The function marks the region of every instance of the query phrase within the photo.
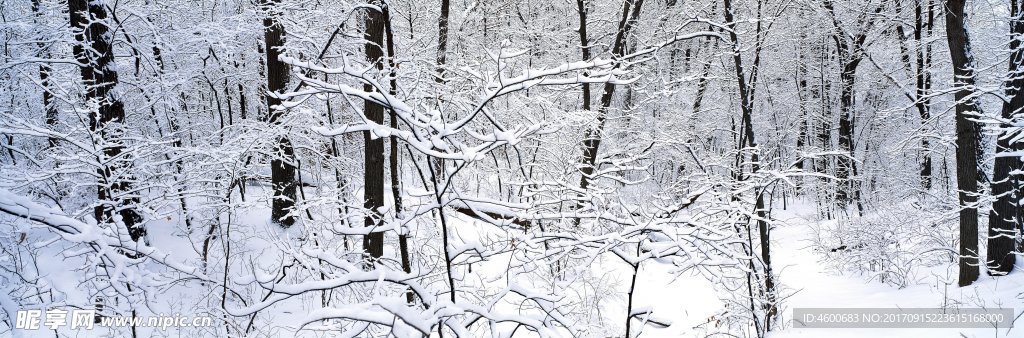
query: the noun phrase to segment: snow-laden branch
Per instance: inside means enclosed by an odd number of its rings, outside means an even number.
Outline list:
[[[106,271],[115,271],[119,274],[111,276],[113,282],[118,280],[134,284],[140,282],[145,285],[159,282],[160,276],[141,267],[144,261],[151,260],[192,278],[220,285],[220,281],[207,276],[200,268],[177,261],[169,254],[142,242],[132,241],[126,230],[116,231],[72,218],[59,211],[33,201],[27,197],[19,195],[9,190],[0,188],[0,212],[33,221],[46,227],[56,233],[64,240],[70,243],[85,245],[91,248],[107,264]],[[131,266],[138,266],[137,271],[128,268]]]

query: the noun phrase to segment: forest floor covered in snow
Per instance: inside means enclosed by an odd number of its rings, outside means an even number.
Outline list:
[[[847,270],[834,263],[844,260],[843,254],[822,249],[821,231],[836,226],[836,220],[821,220],[816,210],[808,204],[796,204],[785,210],[777,208],[773,216],[777,221],[772,232],[773,266],[781,284],[781,318],[768,337],[774,338],[801,337],[1024,337],[1024,329],[932,329],[912,328],[890,329],[847,329],[793,328],[793,308],[943,308],[953,310],[961,308],[1013,308],[1017,317],[1024,308],[1024,275],[1019,270],[1006,277],[992,277],[982,273],[980,280],[967,287],[957,287],[957,265],[952,261],[926,264],[915,260],[904,271],[903,286],[878,281],[876,274]],[[669,320],[673,324],[666,328],[644,327],[637,337],[714,337],[725,310],[720,291],[705,277],[695,274],[676,275],[665,265],[650,262],[643,265],[638,276],[633,303],[634,309],[651,309],[655,317]],[[273,268],[290,243],[305,242],[305,231],[299,228],[283,230],[269,221],[269,210],[255,201],[235,222],[231,241],[235,243],[233,250],[245,258],[234,260],[234,273],[250,274],[260,270]],[[604,320],[596,332],[621,332],[628,288],[632,270],[612,257],[601,257],[593,267],[609,287],[607,297],[585,310]],[[315,307],[308,298],[300,297],[261,312],[264,333],[307,336],[332,336],[323,327],[299,325]],[[166,251],[199,253],[200,235],[188,240],[173,230],[178,220],[169,217],[159,231],[150,231],[153,245]],[[479,277],[494,274],[503,275],[500,259],[474,266],[472,273],[455,276],[461,286],[489,289],[502,282]],[[179,289],[178,304],[149,304],[156,312],[187,313],[192,307],[211,300],[197,298],[187,289]],[[459,219],[454,225],[455,237],[468,243],[487,240],[487,228],[467,219]],[[54,269],[43,269],[44,275],[59,275],[62,264],[53,264]],[[37,332],[23,332],[31,336],[48,336],[53,332],[42,330]],[[73,295],[76,284],[56,285]],[[174,336],[173,329],[157,333]],[[87,334],[102,334],[107,331],[100,329]]]
[[[1024,337],[1024,327],[1008,329],[963,329],[909,328],[891,329],[855,328],[793,328],[792,309],[797,308],[947,308],[953,311],[958,308],[1013,308],[1018,327],[1023,323],[1020,316],[1024,305],[1024,273],[1020,272],[1020,260],[1016,272],[1008,276],[996,278],[986,275],[983,268],[981,278],[973,284],[962,288],[957,286],[957,268],[954,262],[926,267],[917,266],[911,267],[913,277],[908,286],[900,287],[871,280],[863,274],[840,270],[826,263],[828,253],[816,249],[815,230],[835,220],[820,220],[813,207],[799,205],[788,210],[777,210],[775,217],[783,221],[773,230],[773,263],[783,286],[782,329],[775,329],[767,336],[772,338],[810,337]],[[721,312],[721,305],[709,283],[697,277],[672,280],[671,276],[648,271],[641,284],[639,298],[641,303],[650,302],[661,314],[675,320],[674,326],[663,329],[646,329],[639,337],[704,337],[703,325],[714,325],[714,314]]]
[[[949,308],[1014,308],[1017,316],[1024,307],[1024,273],[1018,271],[1009,276],[997,278],[986,275],[983,268],[980,280],[967,287],[957,287],[957,268],[955,263],[907,266],[907,286],[901,287],[875,280],[864,273],[849,271],[828,263],[831,253],[820,249],[816,233],[824,227],[833,226],[837,220],[822,220],[812,205],[798,204],[785,210],[777,208],[773,217],[779,221],[773,230],[772,249],[775,269],[782,287],[781,319],[768,337],[776,338],[799,337],[1024,337],[1024,329],[927,329],[919,328],[877,329],[857,328],[851,329],[793,328],[792,309],[797,308]],[[664,265],[649,263],[643,266],[637,281],[634,308],[650,308],[657,317],[670,320],[673,324],[666,328],[645,327],[638,337],[713,337],[724,310],[723,303],[711,282],[701,275],[675,275]],[[246,244],[236,250],[253,252],[250,264],[274,257],[266,250],[303,234],[297,229],[281,230],[268,221],[269,210],[256,206],[241,219],[238,228]],[[592,308],[596,316],[606,318],[606,329],[613,332],[622,328],[626,298],[619,295],[610,295],[598,308]],[[604,257],[595,263],[616,291],[627,292],[632,271],[612,257]],[[272,332],[286,332],[299,328],[289,323],[302,321],[304,305],[294,304],[274,311],[272,326],[279,327]],[[455,222],[456,236],[471,243],[473,237],[487,238],[480,225],[465,217]],[[180,237],[168,233],[157,235],[165,238],[170,246],[189,245],[180,242]],[[476,273],[488,274],[488,263],[475,266]],[[475,284],[471,277],[461,276],[459,283]],[[501,275],[502,262],[492,268]],[[393,256],[392,249],[389,245],[386,249]]]

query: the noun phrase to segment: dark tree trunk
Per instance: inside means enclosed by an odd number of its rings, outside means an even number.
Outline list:
[[[577,0],[577,6],[579,26],[577,31],[579,36],[581,49],[581,57],[582,61],[589,61],[591,58],[589,43],[589,39],[587,31],[587,8],[586,4],[587,0]],[[591,88],[589,83],[582,84],[582,109],[589,112],[592,108],[591,101]],[[581,179],[581,187],[585,188],[588,184],[586,174]],[[560,271],[561,267],[557,266],[562,262],[556,262],[555,270]],[[577,218],[572,221],[574,225],[579,225],[579,219]],[[586,158],[587,152],[585,147],[584,155]],[[586,173],[587,169],[582,170]],[[578,204],[577,208],[582,205]],[[584,162],[587,162],[585,157]]]
[[[926,126],[931,117],[930,111],[931,105],[931,77],[930,70],[932,66],[932,50],[930,42],[924,42],[925,38],[930,39],[932,35],[934,20],[934,4],[929,0],[927,4],[927,18],[925,18],[925,12],[922,8],[922,1],[917,1],[915,7],[915,41],[919,44],[916,56],[916,92],[915,105],[918,111],[923,129],[927,130]],[[919,172],[922,188],[927,191],[931,189],[933,184],[932,161],[930,150],[930,140],[926,137],[922,137],[921,142],[922,154]]]
[[[580,41],[582,57],[582,61],[589,61],[591,57],[588,34],[587,33],[587,17],[586,0],[577,0],[578,14],[579,23],[578,32]],[[591,92],[589,83],[584,83],[582,86],[582,94],[583,110],[588,111],[591,109]]]
[[[286,136],[278,137],[277,143],[271,163],[271,178],[274,194],[272,205],[272,219],[283,227],[288,227],[294,224],[296,218],[289,214],[294,207],[297,196],[296,172],[294,162],[294,152],[290,141]],[[289,66],[279,59],[285,42],[285,31],[283,26],[276,18],[279,14],[275,8],[279,0],[260,0],[267,15],[264,19],[264,36],[266,59],[267,90],[271,93],[279,93],[286,88],[289,77]],[[269,117],[268,122],[273,125],[281,124],[285,111],[280,105],[282,100],[269,93],[265,95]]]
[[[810,52],[808,46],[806,33],[802,32],[800,38],[800,43],[798,61],[795,72],[795,82],[797,89],[798,104],[800,109],[800,119],[798,132],[795,149],[798,152],[803,152],[808,145],[809,134],[809,123],[810,113],[808,96],[813,91],[809,90],[808,81],[809,75],[807,70],[809,62],[807,56]],[[805,169],[804,158],[798,158],[795,167],[801,170]],[[796,189],[800,189],[799,183]]]
[[[40,82],[43,88],[43,105],[45,112],[45,122],[51,129],[55,128],[58,117],[56,106],[54,105],[49,78],[52,68],[46,63],[40,63],[39,68],[39,76]],[[43,24],[38,20],[44,20],[42,10],[40,7],[40,0],[32,0],[32,11],[37,21],[36,24]],[[37,45],[40,50],[40,56],[45,59],[51,57],[46,47],[41,38]],[[58,140],[53,137],[48,137],[48,147],[53,147],[57,145]]]
[[[966,18],[964,11],[965,0],[948,0],[946,6],[946,30],[954,74],[956,109],[957,181],[960,205],[960,231],[959,286],[968,286],[979,277],[978,258],[978,213],[976,207],[978,188],[978,125],[970,119],[981,112],[971,88],[975,85],[974,68],[969,37],[965,27]]]
[[[90,130],[98,134],[103,141],[103,155],[112,162],[97,169],[100,180],[98,188],[98,197],[100,201],[109,201],[122,210],[118,212],[132,239],[137,241],[145,236],[146,230],[141,224],[142,218],[133,207],[140,202],[137,197],[126,197],[122,195],[132,195],[131,159],[122,155],[124,146],[122,138],[125,115],[124,106],[112,93],[119,81],[113,58],[112,33],[109,29],[111,25],[105,5],[102,1],[68,0],[70,21],[77,42],[72,49],[79,66],[81,77],[86,86],[86,99],[99,105],[95,114],[90,114]],[[95,208],[94,215],[98,222],[111,221],[114,205],[100,205]]]
[[[702,110],[703,100],[710,84],[712,62],[708,61],[702,64],[701,76],[698,80],[695,94],[692,106],[692,113],[689,123],[690,130],[696,130],[696,123]],[[711,50],[717,49],[717,39],[714,44],[707,43],[703,45]],[[692,134],[687,143],[694,142],[697,136]]]
[[[244,88],[242,84],[238,83],[239,102],[240,112],[240,119],[244,120],[247,119],[247,106]]]
[[[234,113],[233,111],[231,95],[227,80],[225,77],[224,84],[224,88],[223,88],[227,109],[228,125],[230,126],[234,124],[233,117]]]
[[[612,102],[616,87],[614,83],[605,83],[600,100],[597,115],[597,128],[587,130],[583,142],[583,156],[581,169],[582,175],[580,185],[581,190],[586,190],[590,183],[590,176],[594,173],[596,161],[601,141],[608,110]],[[626,48],[626,39],[639,17],[640,11],[644,0],[626,0],[623,7],[622,15],[614,41],[612,51],[613,58],[622,56]]]
[[[832,109],[833,103],[831,79],[825,76],[826,62],[830,60],[827,49],[822,45],[821,63],[818,70],[819,74],[820,84],[817,92],[821,94],[819,98],[819,109],[816,118],[818,119],[816,136],[817,142],[822,150],[829,150],[833,149],[832,138],[833,140],[833,117]],[[820,156],[815,163],[815,169],[816,173],[823,174],[829,173],[833,163],[833,157],[829,156]],[[828,178],[820,180],[823,184],[828,182]],[[826,206],[828,210],[832,210],[832,203]],[[822,202],[821,207],[826,205]]]
[[[54,102],[49,79],[49,75],[52,70],[50,66],[44,64],[39,66],[39,77],[43,87],[43,101],[45,112],[45,122],[51,129],[56,127],[58,119],[58,113]],[[48,140],[48,146],[53,147],[57,145],[58,140],[51,136]]]
[[[817,107],[812,114],[809,129],[808,144],[815,144],[822,150],[832,149],[832,145],[831,96],[831,83],[829,78],[825,76],[827,64],[831,59],[831,54],[828,50],[826,41],[822,40],[814,44],[817,62],[815,71],[817,76],[812,78],[815,82],[810,90],[811,96],[817,103]],[[810,161],[816,174],[825,174],[829,172],[833,157],[827,156],[818,156],[818,158]],[[819,203],[819,209],[831,210],[831,204]],[[819,179],[822,186],[827,186],[828,179],[823,177]]]
[[[993,203],[989,216],[987,264],[993,275],[1005,275],[1012,271],[1015,260],[1014,250],[1016,246],[1016,232],[1021,221],[1020,207],[1017,202],[1021,197],[1019,177],[1012,172],[1023,169],[1019,156],[1001,156],[1003,152],[1019,151],[1024,149],[1019,142],[1011,142],[1019,133],[1015,131],[1007,131],[1014,129],[1011,125],[1004,123],[999,126],[1004,130],[997,139],[997,156],[995,160],[991,190],[996,199]],[[1005,89],[1007,99],[1002,106],[1001,117],[1008,122],[1019,114],[1024,107],[1024,95],[1020,91],[1024,83],[1024,52],[1020,39],[1024,37],[1024,21],[1021,17],[1024,13],[1024,1],[1011,0],[1010,45],[1011,54]]]
[[[843,68],[840,77],[840,109],[838,135],[838,144],[841,150],[847,154],[837,159],[836,178],[840,180],[836,195],[836,201],[840,207],[845,207],[851,203],[856,203],[859,210],[864,211],[860,199],[860,190],[857,182],[858,170],[854,159],[856,147],[854,142],[856,105],[856,89],[857,69],[864,57],[864,49],[868,33],[879,14],[883,9],[886,2],[881,2],[871,13],[865,12],[859,18],[857,24],[858,32],[854,35],[848,34],[845,29],[840,23],[831,1],[824,1],[823,5],[832,17],[833,29],[832,39],[835,43],[838,56]]]
[[[440,111],[440,106],[444,99],[442,95],[446,81],[444,77],[446,71],[445,69],[447,57],[447,46],[449,38],[449,22],[450,0],[441,0],[440,7],[440,13],[438,19],[438,46],[436,52],[436,72],[435,81],[438,85],[438,91],[437,104]],[[436,172],[438,177],[444,176],[445,172],[445,162],[443,158],[433,158],[431,164]]]
[[[398,138],[392,134],[389,139],[389,164],[391,177],[391,185],[394,203],[395,214],[395,218],[398,219],[402,217],[403,207],[401,190],[401,174],[399,163]],[[390,95],[397,95],[397,81],[396,66],[394,62],[396,56],[395,47],[395,37],[392,28],[389,6],[385,3],[382,9],[383,16],[387,41],[387,53],[390,72],[389,76],[390,80]],[[410,255],[408,247],[408,235],[405,230],[399,230],[399,246],[401,262],[403,270],[407,273],[411,273],[411,266]],[[392,129],[399,129],[397,113],[394,109],[389,109],[389,124]],[[414,303],[414,294],[410,291],[406,293],[406,301],[410,304]]]
[[[437,76],[434,80],[439,83],[444,83],[444,77],[446,61],[449,24],[450,0],[441,0],[440,8],[440,12],[438,20],[438,43],[436,60],[437,68]]]
[[[739,43],[731,0],[724,0],[724,19],[729,28],[729,38],[732,45],[732,51],[734,66],[740,98],[741,116],[741,140],[738,145],[740,149],[746,148],[751,149],[757,149],[752,122],[754,91],[752,85],[755,81],[757,74],[756,72],[760,58],[760,42],[756,43],[754,50],[755,58],[751,78],[747,79],[742,60],[742,54]],[[775,287],[771,262],[770,245],[770,230],[767,223],[766,205],[764,201],[764,197],[760,189],[756,189],[755,213],[757,217],[756,223],[758,228],[761,261],[763,268],[764,295],[766,296],[764,307],[765,315],[765,331],[770,331],[772,319],[777,313],[775,294]],[[760,171],[759,155],[755,152],[751,154],[751,174]],[[747,178],[741,173],[741,180]],[[757,32],[762,31],[759,24]],[[756,34],[757,38],[761,38],[761,34]]]
[[[383,180],[384,156],[384,139],[379,137],[373,138],[370,131],[364,131],[363,136],[365,148],[364,157],[364,206],[368,213],[364,220],[364,226],[371,227],[380,225],[382,220],[379,211],[384,201],[384,184]],[[365,30],[364,34],[366,41],[364,48],[367,61],[374,65],[378,71],[383,70],[383,63],[384,25],[385,21],[381,12],[373,10],[368,10],[364,20]],[[364,251],[372,258],[379,258],[383,256],[384,232],[372,232],[364,237],[363,244]],[[384,107],[368,100],[364,104],[364,114],[372,122],[378,124],[384,124]],[[364,84],[364,90],[369,92],[376,90],[371,84]],[[369,0],[369,4],[380,5],[378,1]]]
[[[911,52],[908,47],[911,43],[910,37],[905,31],[904,27],[900,23],[895,27],[902,41],[900,45],[901,51],[901,60],[906,71],[915,77],[915,93],[913,98],[915,107],[921,119],[921,128],[927,135],[929,129],[927,125],[931,117],[931,100],[929,96],[931,92],[932,49],[930,41],[924,41],[933,37],[934,17],[934,4],[932,0],[928,0],[926,12],[922,5],[923,1],[915,1],[914,12],[914,20],[913,41],[917,46],[914,52],[915,60],[914,64],[911,63]],[[921,137],[920,145],[921,149],[919,175],[921,187],[926,191],[930,190],[933,185],[933,164],[930,146],[930,141],[928,137]],[[897,10],[902,15],[902,9],[900,2],[896,2]]]
[[[854,130],[853,116],[855,112],[856,98],[855,88],[857,67],[861,61],[860,57],[853,57],[849,59],[841,57],[845,61],[840,79],[841,90],[839,123],[838,130],[838,144],[841,150],[847,154],[837,159],[836,177],[841,180],[836,199],[840,206],[845,206],[854,201],[857,194],[857,186],[855,182],[857,173],[856,162],[852,160],[855,155],[855,148],[853,140]]]

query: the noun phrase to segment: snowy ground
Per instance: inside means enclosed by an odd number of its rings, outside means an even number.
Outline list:
[[[1024,273],[1020,272],[1001,278],[993,278],[983,274],[978,282],[966,288],[956,287],[956,266],[935,267],[925,271],[919,283],[901,289],[877,282],[866,282],[864,277],[856,274],[840,274],[819,261],[823,258],[811,246],[812,225],[818,222],[812,209],[779,211],[778,217],[787,222],[773,231],[773,259],[786,295],[782,311],[785,328],[771,333],[768,337],[968,337],[1024,337],[1024,327],[1009,329],[832,329],[792,328],[792,308],[926,308],[959,307],[1014,308],[1017,316],[1024,307]],[[673,318],[677,323],[668,329],[647,329],[640,337],[663,337],[702,336],[693,326],[702,323],[721,306],[709,284],[692,277],[670,282],[669,277],[649,272],[641,284],[639,299],[644,303],[651,302],[661,315]],[[1024,320],[1017,320],[1017,325],[1022,325]]]
[[[775,217],[783,221],[774,229],[772,248],[774,265],[783,286],[782,327],[769,334],[770,338],[807,337],[1024,337],[1024,328],[1004,329],[792,329],[792,309],[797,308],[980,308],[1014,308],[1017,316],[1024,307],[1024,273],[1018,271],[1010,276],[995,278],[983,274],[979,281],[968,287],[956,287],[956,268],[951,264],[921,268],[914,283],[904,288],[867,280],[863,275],[838,271],[823,262],[823,253],[816,251],[812,243],[814,230],[827,221],[818,220],[813,208],[797,208],[776,211]],[[645,264],[637,283],[634,308],[652,308],[656,317],[670,319],[674,324],[667,328],[646,327],[639,337],[706,337],[706,328],[724,308],[712,284],[700,276],[674,276],[663,265]],[[252,259],[234,261],[236,269],[249,270],[254,267],[246,265],[272,258],[273,242],[290,242],[285,237],[300,235],[295,229],[283,232],[263,220],[268,218],[267,209],[256,206],[240,218],[236,234],[245,238],[242,245],[233,249]],[[610,294],[607,301],[591,311],[602,311],[597,315],[608,319],[603,325],[618,333],[623,326],[625,298],[618,294]],[[305,311],[301,302],[274,308],[272,332],[293,332],[297,327],[288,322],[299,322]],[[608,278],[613,278],[616,291],[626,291],[632,271],[613,259],[599,261],[598,270],[603,270]],[[174,249],[182,252],[199,251],[180,235],[167,231],[151,231],[155,245],[166,250]],[[181,294],[181,304],[165,304],[166,311],[184,313],[190,306],[187,294]],[[463,228],[459,237],[482,235]],[[29,336],[49,336],[53,333],[46,330],[27,334]],[[62,287],[74,295],[74,282]],[[62,271],[56,269],[45,273],[60,276]],[[471,222],[464,220],[459,227],[471,226]],[[168,225],[179,222],[168,218]],[[173,229],[172,225],[156,229]],[[102,334],[102,329],[89,334]],[[1018,320],[1018,325],[1024,325],[1024,321]],[[201,303],[207,300],[190,300]]]

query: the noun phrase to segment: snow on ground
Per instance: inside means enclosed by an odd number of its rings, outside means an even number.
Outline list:
[[[779,273],[785,299],[782,308],[782,329],[770,333],[770,338],[808,337],[1024,337],[1024,328],[997,331],[993,329],[828,329],[792,328],[792,309],[804,307],[847,308],[934,308],[946,306],[975,307],[1014,307],[1017,313],[1024,308],[1024,273],[1018,272],[1008,277],[993,278],[983,274],[978,282],[966,288],[956,287],[956,266],[948,265],[925,269],[919,282],[902,289],[878,282],[868,281],[863,276],[835,271],[822,261],[821,253],[815,251],[812,244],[812,228],[825,221],[819,221],[813,208],[797,206],[788,210],[777,210],[775,216],[783,221],[773,232],[773,255],[775,270]],[[666,266],[648,263],[644,265],[637,282],[634,308],[653,307],[655,317],[670,319],[674,324],[667,328],[645,327],[640,337],[703,337],[706,333],[696,327],[707,322],[710,317],[722,311],[723,305],[710,282],[700,276],[670,274]],[[626,292],[632,270],[611,256],[600,260],[598,269],[607,271],[607,276],[614,278],[617,291]],[[625,296],[609,298],[593,311],[602,311],[608,325],[623,328]],[[467,238],[485,234],[472,231],[472,220],[457,221],[458,237]],[[254,222],[267,217],[253,217],[251,213],[243,222]],[[265,228],[268,224],[248,224],[257,228]],[[482,264],[476,269],[487,269]]]
[[[809,226],[816,222],[813,210],[799,210],[794,212],[783,212],[781,217],[788,225],[778,227],[773,233],[773,255],[775,267],[780,273],[780,280],[792,294],[784,303],[783,319],[787,329],[771,334],[771,338],[794,337],[957,337],[1024,337],[1024,327],[1013,329],[873,329],[834,329],[792,328],[792,309],[800,307],[841,308],[937,308],[958,304],[962,307],[1015,308],[1015,315],[1024,309],[1024,273],[1019,271],[1007,277],[993,278],[983,274],[979,281],[963,289],[956,285],[957,271],[955,266],[942,266],[925,270],[931,275],[917,284],[901,289],[877,282],[866,282],[863,277],[853,274],[841,275],[819,262],[821,256],[812,249]],[[1018,320],[1016,325],[1024,325],[1024,321]]]
[[[773,231],[773,264],[783,286],[782,327],[770,333],[769,338],[812,337],[1024,337],[1024,328],[1008,329],[828,329],[792,328],[792,309],[797,308],[918,308],[963,307],[1014,308],[1017,315],[1024,309],[1024,272],[1017,271],[1010,276],[995,278],[982,274],[980,280],[969,287],[956,287],[956,267],[950,264],[922,269],[917,282],[904,288],[867,280],[864,276],[853,273],[836,271],[823,261],[822,253],[816,251],[812,244],[813,230],[828,221],[819,221],[813,207],[800,205],[786,210],[777,210],[774,216],[782,221]],[[664,264],[645,263],[637,281],[634,309],[653,308],[655,318],[669,319],[674,324],[667,328],[645,327],[639,337],[704,337],[707,333],[700,326],[722,311],[723,305],[711,283],[699,275],[673,275]],[[298,231],[282,231],[268,222],[269,217],[267,208],[255,206],[238,215],[233,242],[242,239],[235,252],[244,253],[247,259],[233,261],[234,269],[252,272],[255,262],[276,259],[274,243],[293,241]],[[622,294],[611,294],[591,311],[600,311],[610,332],[622,332],[626,301],[624,294],[628,289],[632,270],[610,255],[598,261],[595,270],[602,271],[603,276],[614,279],[614,289]],[[165,226],[154,227],[150,234],[153,244],[165,250],[196,257],[201,250],[191,243],[202,243],[195,238],[189,241],[180,236],[184,230],[180,220],[168,217]],[[293,323],[300,321],[306,310],[300,301],[283,304],[272,309],[275,327],[289,332],[297,328]],[[488,227],[475,227],[472,220],[464,219],[455,222],[459,239],[498,236],[487,232]],[[165,304],[156,309],[182,313],[192,305],[209,300],[192,299],[182,290],[174,290],[181,293],[180,304]],[[494,268],[493,274],[500,274],[503,263],[492,267],[480,263],[478,273]],[[207,225],[196,222],[201,228],[193,232],[193,236],[205,235]],[[59,276],[61,271],[47,269],[44,273]],[[477,281],[463,280],[459,283],[477,284]],[[1018,325],[1024,325],[1024,320],[1017,320]]]
[[[963,289],[956,285],[957,271],[954,265],[925,268],[920,282],[902,289],[878,282],[868,282],[865,277],[851,273],[839,273],[821,261],[821,254],[812,249],[812,227],[820,223],[813,208],[796,208],[777,210],[775,216],[786,222],[773,230],[773,255],[774,265],[784,289],[783,296],[787,296],[782,306],[782,329],[769,334],[770,338],[808,337],[850,338],[917,337],[1024,337],[1024,320],[1017,320],[1018,329],[1003,329],[844,329],[792,328],[792,309],[797,308],[940,308],[945,306],[1002,308],[1011,307],[1017,316],[1024,307],[1024,272],[1016,272],[1010,276],[995,278],[983,274],[979,281]],[[658,316],[673,319],[674,325],[664,329],[645,328],[640,337],[704,337],[703,331],[694,328],[722,309],[722,302],[718,300],[710,283],[700,277],[681,277],[674,280],[661,268],[651,264],[638,282],[636,306],[653,306]],[[628,283],[628,269],[623,269],[622,277]]]

